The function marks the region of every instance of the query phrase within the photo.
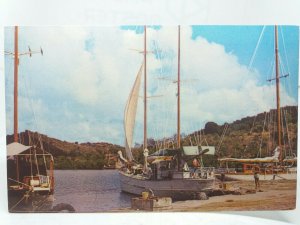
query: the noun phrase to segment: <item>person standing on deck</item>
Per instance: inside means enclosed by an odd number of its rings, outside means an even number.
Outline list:
[[[258,188],[260,189],[259,174],[259,172],[257,171],[254,172],[255,187],[256,191]]]
[[[222,183],[223,184],[225,180],[225,172],[223,171],[222,170],[220,179]]]
[[[192,173],[192,177],[195,177],[197,169],[198,169],[200,165],[198,160],[195,158],[194,158],[192,162],[193,169]]]

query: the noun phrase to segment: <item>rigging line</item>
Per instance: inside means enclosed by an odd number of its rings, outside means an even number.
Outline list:
[[[282,38],[284,52],[285,58],[287,69],[288,74],[291,76],[291,72],[289,66],[289,61],[288,61],[286,48],[285,41],[283,33],[282,29],[283,31],[282,27],[280,27],[280,31]],[[291,79],[289,79],[288,81],[289,90],[292,90],[291,85]]]
[[[283,118],[284,120],[283,115],[283,107],[281,110],[281,122],[282,132],[282,136],[284,147],[284,151],[286,157],[286,143],[285,136],[284,123]]]
[[[292,156],[291,141],[290,142],[289,130],[287,118],[286,114],[288,113],[286,111],[288,110],[283,110],[284,115],[285,119],[286,127],[287,131],[287,135],[289,147],[289,156]]]
[[[40,175],[39,166],[36,152],[36,148],[34,146],[34,153],[36,165],[38,175]]]
[[[199,145],[196,133],[196,131],[193,131],[193,134],[196,146],[198,146]]]
[[[196,130],[194,128],[194,124],[190,123],[191,125],[188,127],[191,129],[187,129],[191,131],[188,131],[192,137],[192,140],[195,140],[193,142],[193,146],[195,141],[196,145],[197,143],[194,130]]]
[[[271,124],[270,122],[271,130],[271,134],[270,132],[271,140],[270,138],[271,143],[269,155],[270,156],[273,151],[276,147],[275,140],[275,131],[276,127],[275,126],[276,122],[275,113],[271,111],[270,110],[271,118]]]
[[[192,141],[190,135],[188,136],[190,143],[190,145],[193,146]]]
[[[272,132],[271,121],[271,112],[268,112],[269,118],[268,127],[269,133],[268,137],[269,135],[268,144],[268,157],[270,155],[271,149],[270,143],[272,143],[271,130]]]
[[[31,96],[29,96],[29,91],[27,90],[31,90],[28,84],[28,82],[25,76],[20,76],[22,77],[24,81],[23,83],[25,87],[26,92],[25,90],[25,92],[26,96],[29,101],[29,105],[31,110],[33,114],[33,119],[35,128],[37,131],[36,122],[36,121],[33,108],[32,103]],[[30,138],[30,141],[32,141],[32,145],[36,145],[38,143],[35,143],[35,140],[31,140]]]
[[[273,114],[271,110],[269,112],[270,121],[269,124],[270,129],[269,134],[269,139],[270,143],[269,150],[269,155],[270,157],[270,153],[273,151],[274,145],[273,146],[274,141],[273,139],[274,137],[274,130],[275,128],[273,124],[274,119],[273,118]]]
[[[160,66],[158,71],[160,75],[161,77],[164,72],[163,71],[162,60],[162,56],[164,53],[163,54],[160,50],[159,53],[157,55],[158,61],[160,62]],[[165,125],[160,133],[161,133],[165,136],[167,132],[166,131],[167,126]],[[158,51],[157,52],[158,49],[158,45],[156,41],[154,43],[154,47],[156,51],[157,53]],[[157,82],[158,84],[159,89],[161,85],[160,80],[159,79]],[[159,129],[158,131],[157,138],[159,135]],[[163,103],[164,102],[167,100],[163,99]],[[161,125],[160,128],[161,130]],[[164,103],[163,105],[165,105]],[[164,122],[165,124],[165,121]]]
[[[24,195],[18,202],[9,209],[11,211],[12,210],[20,204],[26,197],[26,195]]]
[[[273,114],[272,117],[273,125],[273,129],[272,144],[274,149],[276,147],[275,140],[275,134],[276,130],[275,132],[276,129],[275,128],[277,127],[276,114],[275,110],[271,113]]]
[[[272,67],[271,70],[272,68],[272,70],[267,80],[271,81],[270,82],[270,86],[271,85],[275,83],[275,78],[274,80],[275,74],[275,57],[274,56],[274,60],[271,61],[274,61],[274,62],[271,63]]]
[[[151,109],[153,106],[152,101],[148,101],[149,108],[148,117],[150,122],[150,118],[152,118],[151,122],[151,126],[148,126],[149,131],[148,135],[149,137],[151,136],[155,138],[156,134],[156,132],[155,125],[154,125],[156,121],[155,118],[153,121],[153,111],[152,113]],[[154,45],[154,49],[156,49],[156,42],[154,41],[150,42],[153,44],[149,47],[152,51]],[[149,85],[152,84],[153,80],[151,78],[148,82]],[[150,71],[149,69],[149,73],[150,75]]]
[[[287,79],[285,79],[284,80],[284,86],[285,86],[288,93],[292,93],[291,82],[291,81],[289,78],[287,83],[287,80],[286,82]],[[290,75],[288,70],[287,72],[286,69],[287,68],[285,68],[283,63],[280,63],[280,68],[282,72],[283,75]],[[282,62],[281,56],[279,53],[279,62]]]
[[[217,148],[217,149],[218,154],[221,147],[223,141],[226,133],[229,126],[228,123],[226,123],[224,129],[220,138],[220,141]]]
[[[207,146],[208,146],[208,143],[206,139],[204,129],[203,132],[204,140]]]
[[[168,127],[170,128],[168,132],[169,132],[169,135],[172,135],[172,138],[176,138],[173,135],[176,128],[174,126],[174,129],[172,129],[173,126],[172,125],[176,124],[172,122],[175,121],[176,121],[175,113],[177,109],[177,105],[176,104],[172,104],[172,107],[169,107],[173,110],[172,111],[171,115],[167,116],[169,115],[166,115],[166,118],[170,118],[167,120],[166,119]],[[168,113],[168,111],[165,112]]]
[[[168,131],[167,128],[168,130],[167,109],[167,102],[166,98],[163,98],[162,101],[162,105],[163,107],[161,108],[162,112],[162,121],[159,122],[161,122],[159,126],[161,131],[160,132],[160,136],[161,134],[160,140],[162,137],[163,141],[163,143],[162,141],[164,148],[165,146],[165,140],[164,140],[167,136],[168,135]]]
[[[287,69],[288,73],[290,73],[289,64],[288,62],[286,49],[284,36],[283,33],[281,25],[280,27],[280,31],[282,39],[284,52],[285,56],[286,63],[287,65]]]
[[[272,131],[273,132],[272,137],[272,148],[275,148],[276,147],[275,140],[275,129],[277,126],[276,115],[276,111],[271,109],[270,108],[271,120],[273,122],[272,127],[273,128]],[[271,78],[275,77],[275,63],[273,69],[272,74]],[[272,95],[272,102],[276,103],[275,96],[275,95]],[[275,87],[275,80],[273,80],[272,79],[271,84],[274,85],[274,89]],[[275,47],[275,41],[274,43],[274,49]],[[274,149],[271,149],[271,153],[273,150]]]
[[[257,156],[258,158],[258,153],[261,158],[261,151],[263,139],[264,132],[265,130],[265,126],[267,118],[267,114],[265,111],[265,119],[264,120],[262,133],[261,138],[259,149],[259,153],[258,151]]]
[[[13,78],[11,79],[8,78],[12,77],[14,77],[9,75],[13,74],[12,71],[13,64],[12,63],[8,63],[8,61],[6,64],[6,59],[5,61],[5,69],[7,68],[7,73],[6,70],[5,71],[5,76],[6,74],[5,78],[6,96],[8,96],[8,90],[13,89]],[[13,94],[9,95],[12,97],[12,102],[13,100]],[[8,105],[12,105],[14,104],[10,104]],[[8,64],[8,66],[6,66],[7,64]],[[10,121],[12,121],[11,119]],[[8,110],[8,107],[7,108]]]
[[[196,138],[197,146],[200,146],[200,142],[198,133],[198,129],[196,129],[195,132]]]
[[[22,137],[21,131],[18,135],[18,139],[19,139],[21,144],[24,144],[23,135]]]
[[[190,144],[189,142],[190,146],[193,146],[193,141],[191,135],[192,134],[188,134],[188,138],[190,142]]]
[[[168,107],[168,100],[169,99],[165,98],[163,100],[163,106],[164,104],[163,111],[163,116],[165,119],[164,118],[162,125],[163,123],[163,134],[164,138],[170,135],[170,130],[167,129],[170,127],[170,120],[172,119],[172,115],[168,115],[169,114],[168,109],[172,108],[173,107]],[[166,52],[163,50],[161,50],[161,54],[159,55],[160,67],[160,76],[162,76],[168,71],[164,69],[163,65],[168,58],[167,52]],[[167,85],[164,83],[161,80],[159,81],[162,86]],[[168,147],[166,145],[166,141],[164,141],[164,147]],[[171,118],[169,117],[171,116]]]
[[[283,75],[287,73],[286,70],[286,69],[283,63],[281,62],[283,62],[280,54],[278,54],[279,58],[279,63],[281,71],[282,76]]]
[[[201,141],[200,143],[201,139],[199,137],[199,129],[197,129],[196,132],[197,142],[200,147],[201,145]]]
[[[269,68],[267,72],[267,80],[269,80],[273,81],[274,70],[275,66],[275,55],[273,55],[273,61],[272,59],[269,67]]]
[[[257,44],[250,60],[248,67],[247,67],[249,71],[251,70],[253,62],[254,62],[254,59],[255,57],[259,46],[264,33],[265,27],[267,26],[263,26],[262,30],[259,37]]]
[[[34,120],[34,124],[36,131],[37,129],[37,121],[36,116],[33,105],[31,96],[29,96],[29,92],[27,90],[26,92],[26,94],[29,100],[30,107],[32,111]],[[44,165],[46,169],[47,172],[47,165],[44,153],[45,153],[43,146],[42,140],[41,138],[41,134],[37,133],[37,139],[40,143],[41,150],[43,151],[43,157]],[[25,89],[28,90],[32,90],[30,89],[28,89],[28,82],[24,75],[24,79]],[[37,166],[38,168],[38,165]]]
[[[200,134],[199,139],[200,137],[200,143],[204,142],[203,141],[202,131],[201,128],[199,132]]]
[[[194,132],[194,135],[196,143],[197,146],[201,146],[200,145],[198,134],[198,130],[196,125],[194,126],[195,128],[193,132]]]
[[[33,164],[32,155],[32,148],[30,148],[30,165],[31,175],[31,179],[33,179],[33,167],[32,162]],[[28,133],[28,135],[29,135],[29,134]]]
[[[160,77],[162,77],[164,73],[163,68],[163,54],[165,54],[165,53],[161,51],[163,50],[159,50],[158,42],[156,41],[155,40],[154,45],[155,50],[157,53],[158,57],[157,57],[160,63],[159,72]],[[162,132],[164,136],[166,136],[168,132],[167,131],[167,120],[164,120],[164,127],[162,131],[158,131],[162,129],[161,128],[157,129],[157,138],[159,138],[159,136]],[[161,80],[160,79],[156,79],[157,84],[158,88],[158,90],[162,89],[163,84]],[[165,110],[166,104],[166,98],[163,99],[164,104],[163,105],[165,106],[163,111],[167,111]],[[163,113],[167,115],[167,113],[165,112]],[[158,119],[157,122],[160,122]],[[156,34],[158,32],[157,30]],[[158,117],[156,118],[161,118],[159,117]]]
[[[200,144],[201,146],[202,140],[202,132],[200,128],[199,133]]]
[[[157,135],[158,131],[156,121],[153,121],[153,127],[150,129],[153,130],[154,135],[153,133],[154,146],[154,149],[158,150],[157,149]]]
[[[254,118],[252,126],[250,130],[250,134],[252,134],[252,133],[256,120],[258,114],[256,114],[256,116]]]
[[[287,94],[292,92],[291,85],[290,87],[290,82],[288,82],[288,86],[286,80],[287,79],[283,79],[285,90],[286,88]],[[286,71],[286,70],[283,63],[278,64],[280,65],[280,68],[282,72],[283,76],[285,76],[289,75]],[[280,54],[279,55],[279,62],[282,62]],[[282,82],[281,83],[282,85]],[[281,91],[282,93],[282,90]]]

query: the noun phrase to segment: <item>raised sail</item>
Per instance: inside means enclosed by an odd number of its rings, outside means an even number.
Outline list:
[[[125,149],[128,160],[131,161],[133,160],[133,156],[131,150],[133,139],[133,135],[135,123],[136,114],[140,88],[142,71],[143,67],[143,63],[140,68],[133,86],[126,104],[124,116],[124,120],[125,138]]]

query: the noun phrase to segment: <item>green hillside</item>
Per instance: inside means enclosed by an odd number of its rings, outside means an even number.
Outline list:
[[[19,134],[21,143],[28,145],[35,145],[39,147],[41,142],[45,150],[51,153],[54,157],[55,165],[55,169],[103,169],[103,167],[109,163],[106,156],[107,154],[116,155],[119,150],[123,150],[124,148],[120,146],[108,143],[103,142],[95,143],[80,143],[76,142],[74,143],[63,141],[40,134],[36,132],[26,131]],[[7,143],[11,143],[13,140],[13,136],[8,134],[7,139]],[[29,136],[31,140],[29,141]]]
[[[243,118],[228,124],[219,125],[213,122],[208,122],[203,129],[188,135],[182,135],[182,145],[210,145],[215,146],[217,151],[215,156],[205,155],[204,162],[206,166],[217,166],[217,157],[242,157],[249,158],[270,156],[275,148],[277,139],[276,112],[274,109],[269,112],[261,113],[255,116]],[[53,154],[55,161],[55,169],[103,169],[104,165],[109,164],[107,154],[116,155],[120,149],[124,155],[124,147],[117,145],[102,142],[96,143],[72,143],[63,141],[30,131],[20,132],[20,141],[26,145],[35,145],[40,146],[40,139],[45,150]],[[284,155],[297,154],[297,122],[298,106],[289,106],[282,109],[282,122],[284,134],[283,143],[285,147]],[[142,146],[133,149],[134,158],[139,162],[143,162],[143,155]],[[148,146],[150,153],[156,151],[155,144],[156,140],[148,138]],[[7,143],[13,142],[13,135],[7,135]],[[29,144],[29,136],[31,140]]]

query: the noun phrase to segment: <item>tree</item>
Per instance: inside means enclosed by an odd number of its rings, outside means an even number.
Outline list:
[[[204,132],[205,130],[205,134],[212,134],[216,133],[219,134],[219,128],[218,124],[217,124],[213,122],[207,122],[205,125]]]

